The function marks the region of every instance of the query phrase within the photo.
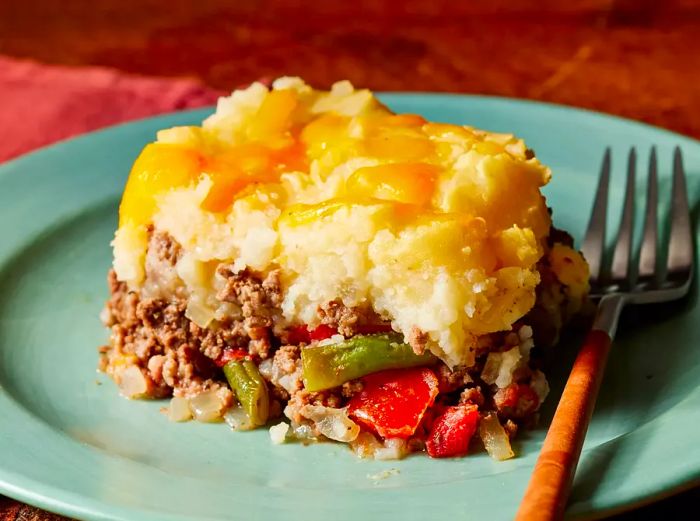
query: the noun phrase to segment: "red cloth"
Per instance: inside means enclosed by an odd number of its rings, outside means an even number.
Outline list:
[[[0,56],[0,162],[58,140],[124,121],[161,113],[213,104],[222,93],[189,79],[172,79],[141,77],[103,68],[52,66]]]

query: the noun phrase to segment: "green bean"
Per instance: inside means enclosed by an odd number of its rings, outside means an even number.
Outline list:
[[[438,360],[428,352],[417,356],[409,345],[403,342],[402,336],[397,334],[374,334],[372,335],[359,335],[335,344],[325,345],[313,345],[302,348],[301,355],[305,389],[309,391],[317,391],[338,386],[350,380],[372,373],[384,370],[430,365]]]
[[[235,360],[227,362],[223,369],[225,375],[240,404],[249,416],[254,424],[259,426],[266,424],[269,414],[269,399],[267,386],[255,364],[249,360],[238,361]]]

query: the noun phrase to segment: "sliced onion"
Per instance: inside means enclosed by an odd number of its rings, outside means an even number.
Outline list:
[[[227,410],[223,417],[225,422],[235,431],[242,431],[251,430],[256,427],[244,409],[239,405],[237,404]]]
[[[168,420],[175,422],[182,422],[192,420],[192,414],[190,407],[189,400],[183,397],[178,397],[176,396],[171,399],[168,409]]]
[[[119,387],[121,394],[129,398],[137,398],[145,395],[148,388],[148,383],[140,368],[132,365],[126,368],[121,372],[119,382]]]
[[[360,431],[360,427],[349,418],[345,409],[332,408],[319,405],[304,405],[300,411],[301,415],[313,421],[318,431],[324,436],[333,440],[347,443],[355,439],[358,435]]]
[[[384,446],[374,451],[374,458],[378,460],[395,460],[402,459],[408,452],[407,444],[405,440],[398,438],[387,438],[384,443]]]
[[[193,415],[196,420],[202,422],[213,422],[221,419],[222,414],[223,404],[221,399],[215,390],[209,390],[201,393],[190,399],[190,408]]]
[[[483,381],[488,384],[494,384],[498,376],[502,355],[501,353],[493,352],[488,354],[485,364],[480,376]]]
[[[277,380],[277,384],[285,389],[288,393],[293,394],[296,390],[300,388],[299,381],[300,383],[300,374],[298,371],[289,375],[283,375]]]
[[[261,375],[268,381],[272,381],[274,364],[272,358],[268,358],[261,361],[259,365],[258,364],[258,369]]]
[[[214,318],[214,311],[209,307],[206,304],[200,296],[196,293],[191,295],[185,312],[185,316],[201,328],[206,328]]]
[[[270,437],[273,444],[282,444],[286,441],[286,436],[289,430],[289,424],[282,422],[278,424],[273,426],[269,430]]]
[[[500,461],[512,458],[514,454],[510,444],[509,437],[500,423],[496,414],[490,413],[481,419],[479,426],[479,434],[489,455],[493,458]]]
[[[376,450],[382,449],[383,445],[377,440],[373,434],[366,432],[360,432],[356,439],[350,442],[351,448],[355,455],[361,458],[373,458]]]
[[[306,423],[298,424],[292,423],[291,429],[293,437],[303,443],[319,441],[312,426]]]

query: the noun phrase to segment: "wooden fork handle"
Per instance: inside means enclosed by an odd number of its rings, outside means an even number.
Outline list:
[[[586,432],[596,401],[611,344],[611,338],[605,331],[593,330],[588,335],[578,354],[568,379],[523,499],[515,519],[521,521],[558,520],[562,519]]]

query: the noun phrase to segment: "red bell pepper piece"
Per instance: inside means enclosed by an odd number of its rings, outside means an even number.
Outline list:
[[[292,326],[287,332],[287,343],[291,345],[297,345],[303,343],[310,344],[310,337],[308,329],[306,325]]]
[[[435,419],[430,430],[426,443],[426,449],[429,455],[434,458],[462,456],[468,452],[469,443],[477,428],[479,420],[479,414],[477,405],[468,404],[448,407]]]
[[[338,333],[336,328],[323,324],[322,324],[317,327],[309,332],[309,336],[311,340],[323,340],[329,338],[334,335]]]
[[[433,404],[438,392],[438,381],[433,371],[427,368],[409,368],[383,371],[365,376],[362,380],[364,386],[361,392],[354,395],[350,401],[348,411],[349,415],[361,424],[385,438],[392,437],[407,438],[413,435],[420,423],[427,409]]]
[[[234,360],[239,361],[244,359],[249,356],[248,350],[242,348],[227,347],[223,349],[222,353],[219,358],[214,361],[218,367],[222,367],[230,361]]]
[[[294,326],[288,330],[287,342],[291,345],[295,345],[303,343],[308,344],[313,340],[323,340],[337,334],[337,329],[323,324],[310,331],[307,325]]]

